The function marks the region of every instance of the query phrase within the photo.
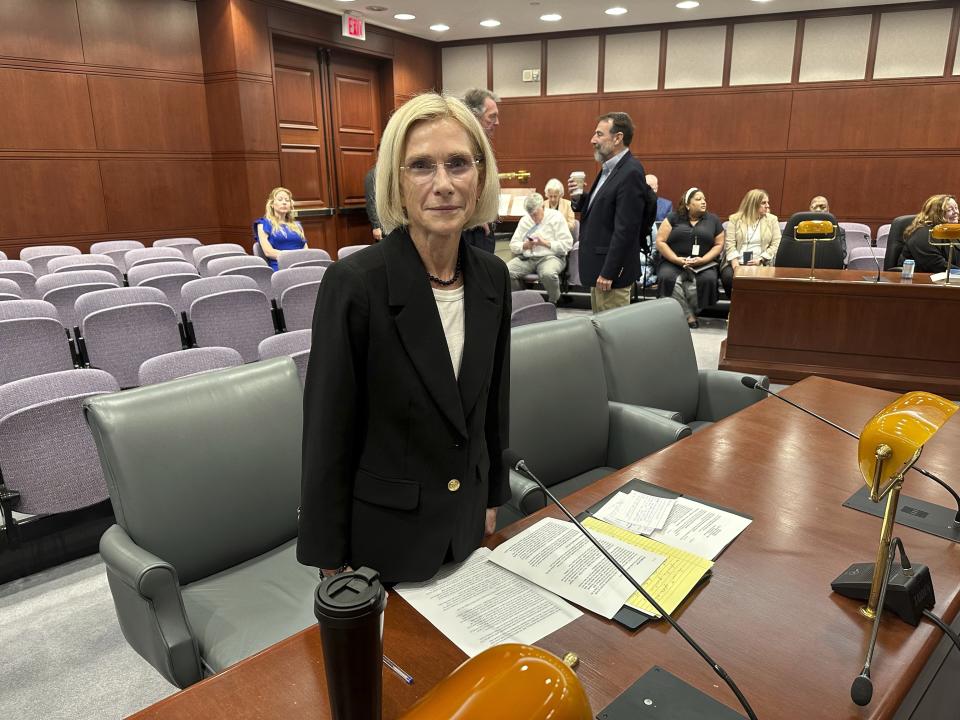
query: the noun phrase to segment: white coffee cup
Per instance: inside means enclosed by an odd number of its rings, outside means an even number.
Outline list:
[[[574,171],[569,176],[571,181],[575,184],[576,188],[572,190],[572,194],[583,194],[586,176],[585,171]]]

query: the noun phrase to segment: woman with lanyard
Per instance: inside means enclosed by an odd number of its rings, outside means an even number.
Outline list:
[[[781,238],[781,234],[778,217],[769,212],[770,203],[768,194],[763,189],[752,189],[746,193],[737,212],[730,216],[726,230],[720,279],[728,298],[732,296],[733,279],[737,268],[741,265],[753,266],[773,264]]]
[[[673,297],[683,306],[689,328],[699,328],[697,317],[699,310],[716,303],[718,298],[718,283],[717,260],[722,250],[724,238],[722,225],[716,214],[708,213],[705,195],[699,188],[693,187],[686,191],[677,210],[669,214],[659,227],[655,243],[662,259],[658,268],[659,284],[659,297]]]

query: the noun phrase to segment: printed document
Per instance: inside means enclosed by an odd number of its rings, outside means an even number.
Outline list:
[[[490,560],[564,598],[609,619],[613,617],[634,592],[634,587],[572,523],[552,518],[545,518],[499,546],[490,554]],[[665,556],[609,536],[599,536],[597,538],[637,582],[642,584],[663,563]]]
[[[747,518],[681,497],[676,501],[663,528],[650,534],[650,538],[699,556],[715,560],[727,545],[735,539],[752,521]]]
[[[555,595],[487,560],[491,552],[488,548],[479,548],[462,563],[445,567],[428,582],[397,584],[394,590],[470,657],[498,644],[509,642],[531,644],[564,626],[582,615],[579,610]]]
[[[675,498],[664,498],[637,491],[619,492],[612,496],[594,516],[599,519],[637,534],[647,535],[663,527],[675,503]]]

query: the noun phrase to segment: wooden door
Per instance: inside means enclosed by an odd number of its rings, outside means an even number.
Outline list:
[[[331,104],[331,130],[338,202],[338,239],[341,245],[370,243],[372,239],[365,209],[364,177],[376,162],[376,149],[379,141],[381,112],[380,103],[380,71],[378,62],[345,51],[331,50],[323,53],[327,62]]]

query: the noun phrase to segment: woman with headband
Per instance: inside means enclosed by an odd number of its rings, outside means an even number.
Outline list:
[[[655,243],[662,259],[658,268],[660,297],[674,297],[683,306],[689,328],[698,328],[697,314],[700,310],[716,303],[718,298],[718,275],[717,262],[723,247],[724,233],[721,221],[714,213],[708,213],[705,195],[699,188],[692,187],[684,194],[677,210],[669,214],[659,227]]]

